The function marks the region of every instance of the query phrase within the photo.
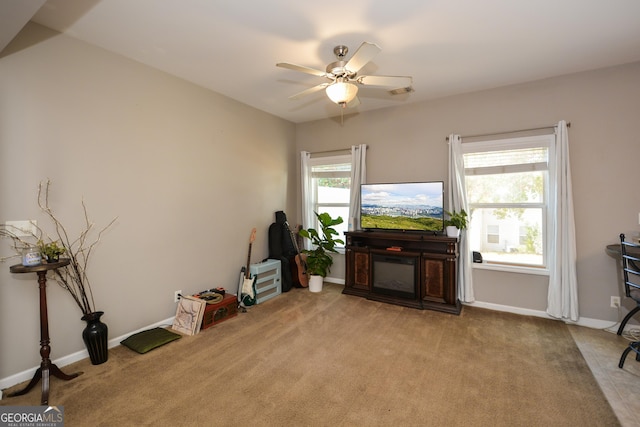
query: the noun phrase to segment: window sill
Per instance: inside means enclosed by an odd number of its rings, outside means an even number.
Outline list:
[[[540,268],[508,265],[491,263],[492,262],[484,262],[482,263],[472,263],[472,269],[487,270],[500,271],[514,273],[549,276],[549,270],[546,268]]]

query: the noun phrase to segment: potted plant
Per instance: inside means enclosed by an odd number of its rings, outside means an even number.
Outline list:
[[[59,261],[60,255],[63,255],[67,250],[63,247],[58,245],[57,241],[46,243],[42,240],[39,240],[37,243],[41,255],[43,259],[50,263],[54,263]]]
[[[309,290],[313,292],[321,292],[323,280],[327,275],[333,262],[332,253],[338,253],[335,248],[337,244],[344,244],[343,240],[335,238],[339,233],[332,227],[344,222],[342,218],[332,219],[328,213],[320,213],[314,212],[318,220],[320,227],[320,232],[313,228],[303,229],[299,230],[299,235],[310,240],[313,246],[313,249],[306,249],[302,251],[306,256],[307,272],[310,276],[309,283]]]
[[[450,219],[445,220],[445,224],[448,237],[458,237],[460,233],[460,230],[466,229],[467,225],[467,212],[463,209],[458,212],[454,211],[450,212],[449,211],[445,211],[449,218]]]

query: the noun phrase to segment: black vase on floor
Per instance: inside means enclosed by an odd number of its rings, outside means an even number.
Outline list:
[[[82,335],[92,363],[94,365],[102,364],[108,360],[108,328],[106,324],[102,323],[100,319],[104,312],[98,311],[83,316],[82,319],[87,322],[87,326],[83,331]]]

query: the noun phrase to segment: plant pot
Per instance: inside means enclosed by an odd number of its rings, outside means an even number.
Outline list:
[[[98,311],[83,316],[82,320],[86,321],[87,325],[83,331],[82,336],[84,341],[92,363],[94,365],[102,364],[108,360],[108,327],[100,319],[104,312]]]
[[[458,238],[460,234],[460,230],[457,227],[453,226],[447,226],[446,229],[446,233],[448,237],[451,237]]]
[[[322,276],[316,275],[311,275],[309,278],[309,282],[308,287],[310,292],[321,292],[323,287],[323,282],[324,278]]]

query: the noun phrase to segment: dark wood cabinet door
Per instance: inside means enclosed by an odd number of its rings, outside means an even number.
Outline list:
[[[422,278],[421,295],[423,300],[436,302],[445,303],[445,284],[447,284],[445,277],[444,260],[423,258],[422,261],[422,270],[421,274]]]
[[[370,288],[370,257],[368,249],[350,248],[347,251],[347,257],[346,286],[353,289],[368,291]]]
[[[428,302],[433,302],[445,304],[457,304],[456,273],[456,260],[449,255],[427,254],[423,254],[421,265],[421,296],[423,301]]]

